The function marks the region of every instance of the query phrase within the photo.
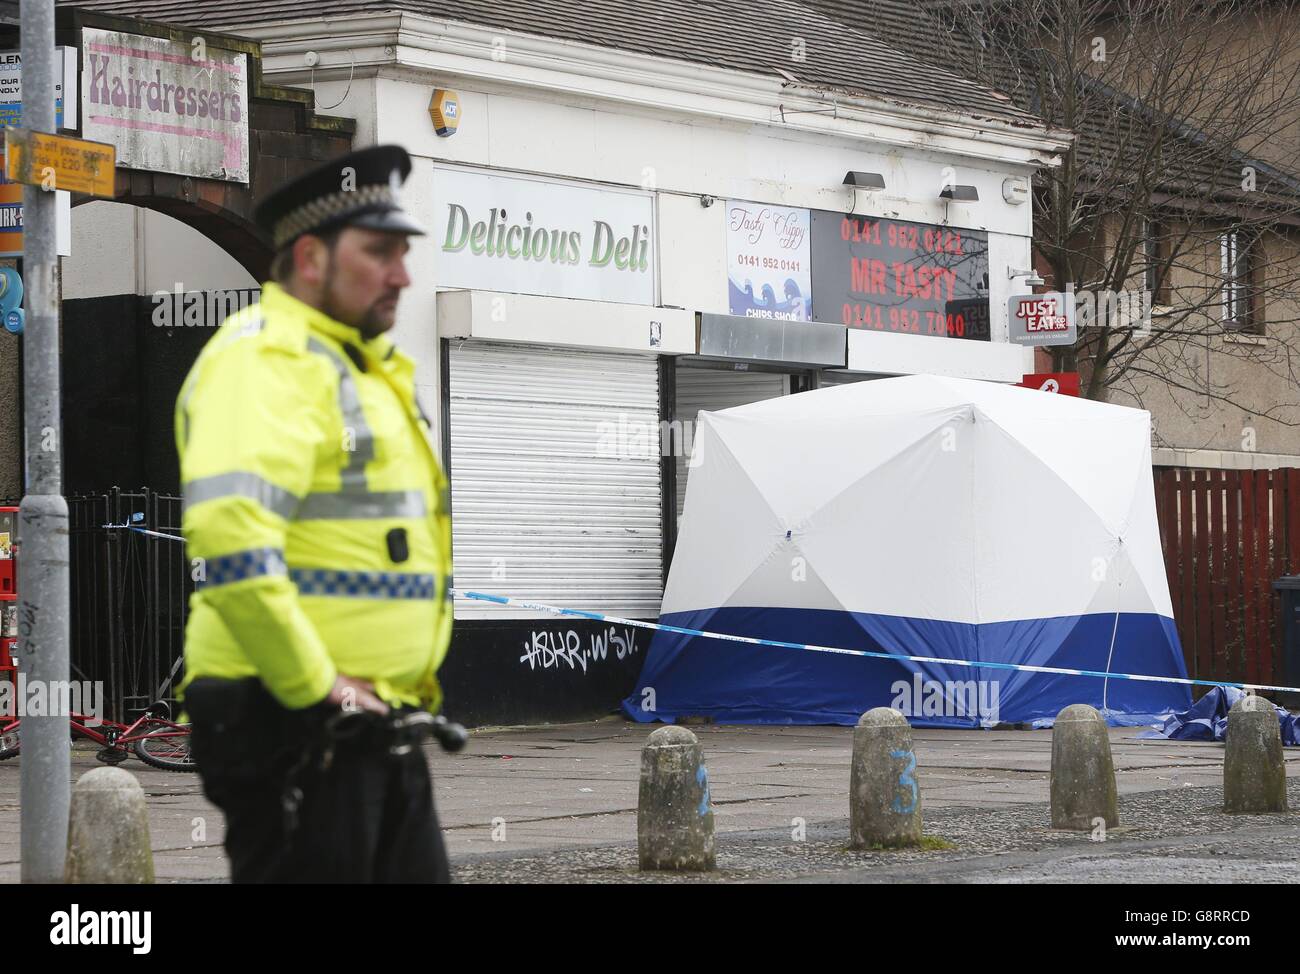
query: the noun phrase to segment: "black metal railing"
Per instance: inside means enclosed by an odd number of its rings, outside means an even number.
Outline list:
[[[149,490],[125,491],[115,488],[107,492],[71,495],[66,498],[69,510],[71,677],[76,680],[102,681],[108,718],[122,720],[158,699],[173,700],[182,675],[183,642],[189,597],[193,588],[182,542],[158,535],[180,536],[181,498]],[[119,526],[125,525],[158,533],[154,536]],[[21,562],[21,530],[18,555]]]

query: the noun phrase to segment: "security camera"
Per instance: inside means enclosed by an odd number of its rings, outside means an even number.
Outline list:
[[[715,202],[715,197],[708,195],[702,195],[700,198],[700,205],[704,208],[710,208]]]

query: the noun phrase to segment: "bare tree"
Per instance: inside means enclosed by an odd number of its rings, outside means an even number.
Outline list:
[[[1300,11],[1296,4],[1221,0],[928,0],[904,5],[921,23],[899,31],[899,2],[863,0],[879,16],[866,18],[896,46],[1001,92],[1051,126],[1075,133],[1076,139],[1057,167],[1045,167],[1035,179],[1034,246],[1040,265],[1050,268],[1053,286],[1097,293],[1152,292],[1155,316],[1092,317],[1075,345],[1051,350],[1055,369],[1081,371],[1087,396],[1102,400],[1120,388],[1140,399],[1144,377],[1293,425],[1300,425],[1300,403],[1249,403],[1248,391],[1213,380],[1207,367],[1209,351],[1248,359],[1297,385],[1289,341],[1261,344],[1213,341],[1227,329],[1250,331],[1266,313],[1270,333],[1289,339],[1300,313],[1300,178],[1267,161],[1293,158],[1300,115]]]

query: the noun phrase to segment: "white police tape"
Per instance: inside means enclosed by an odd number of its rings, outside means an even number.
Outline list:
[[[892,652],[849,649],[758,638],[686,628],[625,618],[582,610],[565,608],[509,597],[452,588],[448,592],[452,596],[547,613],[685,635],[773,647],[874,658],[1060,675],[1212,687],[1230,687],[1245,690],[1300,693],[1300,688],[1224,681],[1218,681],[1140,674],[1132,674],[1036,665],[923,656]],[[183,541],[181,537],[152,531],[127,524],[118,525],[108,524],[104,528],[125,529],[170,540]]]
[[[183,537],[167,534],[138,527],[128,524],[106,524],[101,526],[106,529],[126,529],[150,536],[171,540],[180,541],[184,541]]]

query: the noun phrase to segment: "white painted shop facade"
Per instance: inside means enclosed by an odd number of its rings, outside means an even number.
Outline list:
[[[439,415],[452,482],[457,587],[634,617],[656,617],[662,590],[664,547],[684,489],[686,457],[660,462],[664,427],[677,454],[699,408],[720,408],[853,376],[931,372],[1013,382],[1032,369],[1032,354],[1005,342],[1007,297],[1028,289],[1007,270],[1029,268],[1032,203],[1006,201],[1004,182],[1027,179],[1061,144],[1044,132],[783,86],[773,79],[677,61],[406,16],[332,20],[328,27],[283,23],[246,31],[263,41],[266,73],[278,83],[314,86],[319,107],[358,119],[358,142],[400,142],[416,159],[403,201],[432,231],[411,253],[416,282],[404,301],[396,338],[422,362],[422,394]],[[729,202],[856,215],[987,233],[989,342],[794,321],[700,320],[729,314]],[[438,136],[427,112],[434,88],[456,91],[460,128],[450,137]],[[834,367],[799,344],[795,329],[818,330],[845,349]],[[842,185],[848,171],[880,173],[886,189],[864,193]],[[457,618],[533,615],[461,600]],[[976,186],[978,202],[947,202],[939,190],[951,183]],[[758,333],[775,328],[786,336],[776,352]],[[317,54],[315,70],[303,67],[309,50]]]
[[[1008,270],[1030,268],[1031,205],[1013,192],[1064,145],[1054,133],[984,118],[967,118],[789,85],[763,76],[401,14],[229,27],[263,42],[265,75],[274,83],[314,88],[318,111],[357,119],[356,145],[397,141],[415,158],[402,203],[431,230],[410,252],[414,284],[403,298],[395,339],[420,361],[420,396],[439,429],[452,480],[457,587],[638,618],[657,617],[670,540],[688,468],[685,456],[662,457],[662,432],[680,454],[696,413],[846,380],[923,371],[1014,383],[1032,369],[1032,352],[1007,343],[1007,297],[1029,289]],[[988,341],[944,336],[943,314],[917,324],[873,318],[905,287],[916,303],[954,295],[952,270],[912,274],[849,252],[860,233],[879,254],[909,233],[918,262],[962,266],[966,304],[986,305]],[[891,296],[862,308],[823,286],[826,267],[839,262],[855,290],[869,294],[885,280]],[[437,136],[428,109],[435,88],[457,92],[460,128],[450,137]],[[457,619],[537,619],[537,614],[460,600]],[[869,192],[842,185],[847,172],[880,174],[885,189]],[[942,187],[975,186],[976,201],[941,200]],[[206,281],[204,287],[241,287],[246,280]]]

